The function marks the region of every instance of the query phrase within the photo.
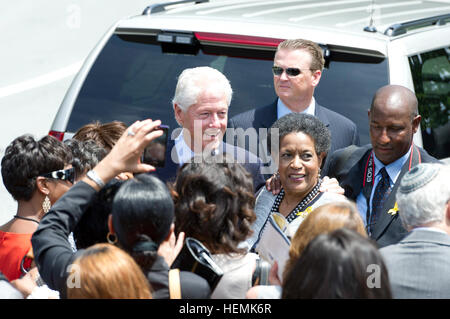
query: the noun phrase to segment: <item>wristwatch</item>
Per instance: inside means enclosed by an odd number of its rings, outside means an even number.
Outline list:
[[[105,183],[103,181],[94,170],[91,170],[87,172],[86,176],[94,182],[101,188],[105,186]]]

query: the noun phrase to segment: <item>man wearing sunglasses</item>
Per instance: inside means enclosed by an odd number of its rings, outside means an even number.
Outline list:
[[[315,42],[299,39],[281,41],[277,49],[272,69],[274,80],[275,91],[278,96],[277,100],[266,106],[260,107],[237,115],[230,119],[228,124],[229,128],[255,129],[258,135],[261,128],[269,128],[279,118],[291,112],[306,113],[317,116],[330,130],[332,137],[330,154],[336,150],[354,144],[359,145],[359,137],[356,126],[351,120],[318,104],[314,98],[314,91],[320,80],[325,62],[321,48]],[[260,153],[256,154],[267,164],[270,160],[267,153],[261,152],[266,144],[265,137],[259,136],[258,140]],[[250,149],[245,140],[245,134],[234,134],[234,143],[242,148]],[[328,174],[328,163],[326,159],[321,172],[322,177]]]

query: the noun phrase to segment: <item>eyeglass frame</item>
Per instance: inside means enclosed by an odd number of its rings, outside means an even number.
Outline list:
[[[313,69],[303,69],[290,67],[286,68],[283,68],[279,66],[274,66],[276,65],[272,66],[272,72],[274,76],[280,76],[285,72],[288,77],[295,77],[303,73],[301,72],[307,70],[313,71],[311,70]],[[281,73],[278,74],[276,73],[280,71],[281,69]]]
[[[41,174],[38,176],[49,178],[61,180],[71,182],[69,183],[74,184],[75,180],[75,168],[73,167],[71,168],[53,171],[48,173]],[[62,173],[63,175],[59,174]]]

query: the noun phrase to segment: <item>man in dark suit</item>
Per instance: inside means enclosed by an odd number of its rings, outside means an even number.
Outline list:
[[[398,206],[401,210],[400,218],[409,232],[405,238],[396,244],[380,249],[386,264],[393,297],[402,299],[409,298],[440,298],[450,298],[450,269],[448,265],[450,254],[450,186],[448,182],[450,178],[450,166],[426,163],[418,165],[404,175],[401,181],[397,195]]]
[[[259,144],[257,155],[266,163],[271,162],[266,145],[266,135],[259,129],[269,129],[277,119],[291,112],[304,112],[316,116],[330,129],[332,138],[330,153],[338,149],[354,144],[359,144],[359,137],[355,123],[345,117],[318,104],[313,97],[315,88],[319,83],[325,63],[321,48],[316,43],[306,40],[298,39],[294,40],[286,40],[279,44],[274,60],[273,72],[274,78],[274,86],[278,99],[269,105],[251,110],[237,115],[230,119],[228,126],[230,128],[255,129]],[[238,134],[233,137],[235,145],[246,148],[253,152],[254,142],[246,143],[246,134]],[[328,171],[328,160],[325,159],[321,174],[324,177]]]
[[[157,169],[154,174],[162,180],[171,182],[175,180],[178,169],[183,163],[200,160],[206,160],[211,156],[215,156],[224,153],[230,154],[239,163],[252,175],[255,191],[264,185],[265,181],[261,173],[262,163],[260,159],[244,149],[222,142],[223,137],[227,129],[228,111],[232,95],[232,89],[226,77],[219,71],[210,67],[198,67],[184,70],[179,76],[173,100],[173,106],[176,119],[181,128],[174,131],[167,145],[165,167]]]
[[[419,163],[439,162],[424,150],[413,143],[413,136],[418,130],[421,118],[418,114],[418,102],[414,93],[407,88],[397,85],[387,85],[377,91],[372,101],[371,107],[368,113],[369,120],[371,144],[361,147],[351,146],[333,153],[330,157],[329,176],[336,178],[344,189],[347,197],[356,201],[360,213],[366,225],[370,237],[376,241],[380,247],[396,243],[403,238],[406,232],[398,216],[398,207],[395,199],[398,186],[398,182],[405,173]]]

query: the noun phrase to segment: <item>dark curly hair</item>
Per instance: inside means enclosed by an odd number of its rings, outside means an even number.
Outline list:
[[[315,150],[317,154],[323,153],[327,154],[330,148],[331,142],[331,134],[328,128],[316,117],[312,115],[301,113],[291,113],[284,116],[274,122],[269,130],[267,138],[268,150],[271,150],[271,144],[272,136],[274,133],[273,129],[278,129],[278,144],[287,134],[301,132],[311,137],[315,145]],[[279,143],[275,149],[278,152]]]
[[[72,162],[72,155],[70,149],[62,142],[51,136],[45,136],[37,142],[32,135],[27,134],[14,139],[6,149],[5,154],[1,162],[1,171],[4,185],[8,191],[16,201],[22,200],[26,201],[30,200],[36,188],[36,179],[39,175],[62,169]]]
[[[197,163],[186,163],[180,169],[175,184],[172,189],[175,206],[175,228],[177,233],[184,231],[187,237],[192,237],[202,242],[213,254],[222,253],[244,253],[244,251],[238,248],[238,244],[252,234],[251,225],[256,218],[254,211],[255,200],[251,175],[238,163],[231,161],[213,162],[209,161]]]
[[[92,140],[81,141],[74,139],[70,139],[63,142],[68,145],[71,150],[73,158],[72,165],[74,167],[75,171],[76,180],[80,179],[87,171],[95,167],[107,154],[107,150]]]

